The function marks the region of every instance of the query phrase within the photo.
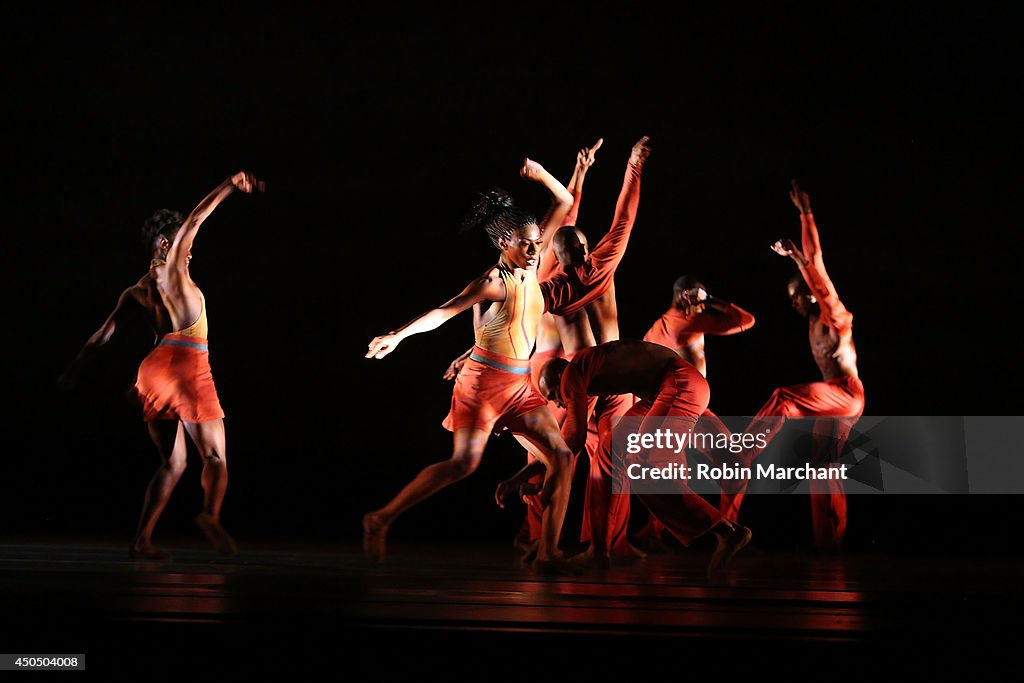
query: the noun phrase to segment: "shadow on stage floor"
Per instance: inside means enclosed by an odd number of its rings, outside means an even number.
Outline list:
[[[238,556],[227,560],[197,549],[193,538],[165,546],[176,558],[169,562],[131,562],[122,545],[103,540],[50,541],[5,542],[0,548],[0,595],[4,604],[0,653],[85,653],[88,671],[142,673],[161,671],[254,672],[275,670],[360,672],[359,681],[413,673],[425,667],[476,678],[494,678],[552,666],[566,674],[598,675],[620,669],[632,672],[757,671],[783,675],[797,671],[875,672],[890,666],[877,657],[894,657],[900,671],[934,671],[970,663],[976,670],[1011,662],[1011,633],[994,627],[1005,615],[1015,616],[1024,602],[1019,582],[1024,564],[1020,558],[862,553],[823,556],[749,548],[711,581],[704,577],[705,553],[651,556],[641,563],[577,577],[545,578],[518,567],[510,547],[397,544],[386,565],[368,565],[352,543],[250,541]]]

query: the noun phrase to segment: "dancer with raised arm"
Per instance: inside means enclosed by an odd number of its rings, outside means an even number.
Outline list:
[[[452,407],[443,425],[454,433],[453,455],[447,460],[426,467],[385,506],[364,516],[364,549],[371,560],[385,560],[387,530],[405,510],[472,473],[479,464],[491,433],[505,428],[530,440],[549,472],[541,494],[544,507],[541,537],[534,566],[539,571],[569,571],[557,548],[571,485],[571,457],[545,401],[530,383],[530,360],[544,303],[536,276],[543,231],[560,223],[572,205],[572,195],[538,163],[527,159],[520,172],[523,178],[543,184],[553,195],[553,203],[542,223],[513,205],[509,195],[497,190],[482,195],[467,222],[470,227],[482,226],[501,253],[497,264],[467,286],[460,294],[390,333],[372,339],[366,358],[384,358],[410,335],[433,330],[452,317],[472,307],[474,311],[475,346],[458,373],[453,392]]]
[[[807,193],[802,191],[794,179],[790,197],[800,214],[802,250],[789,239],[777,240],[772,247],[775,252],[794,261],[799,271],[788,283],[788,293],[794,309],[808,320],[810,350],[822,374],[822,381],[776,389],[769,400],[757,413],[746,433],[768,433],[769,439],[778,433],[787,417],[829,417],[815,421],[811,451],[811,464],[821,467],[838,461],[850,431],[863,411],[865,394],[858,372],[856,351],[852,331],[853,316],[841,302],[825,268],[818,232]],[[822,549],[839,548],[847,523],[845,493],[841,479],[809,480],[815,544]],[[744,495],[743,491],[736,493],[723,493],[721,511],[728,519],[737,520]],[[743,454],[746,466],[763,450],[763,446]]]
[[[140,401],[151,438],[162,461],[146,491],[139,526],[129,554],[136,559],[168,559],[151,541],[154,528],[186,466],[186,433],[195,444],[203,461],[202,486],[204,490],[203,509],[194,520],[217,551],[231,555],[238,550],[234,540],[221,526],[220,515],[228,481],[224,416],[213,381],[209,360],[207,308],[204,295],[192,278],[189,268],[193,243],[201,225],[227,196],[237,190],[247,193],[263,189],[263,184],[247,172],[240,172],[222,182],[185,218],[173,211],[159,210],[143,225],[143,239],[152,255],[148,273],[121,294],[115,308],[77,356],[78,362],[111,339],[127,306],[138,305],[147,313],[158,343],[140,365],[134,391]]]

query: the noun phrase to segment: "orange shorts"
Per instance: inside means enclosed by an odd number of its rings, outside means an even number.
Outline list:
[[[143,408],[145,421],[172,419],[196,423],[216,420],[224,417],[214,384],[209,361],[208,343],[205,338],[176,334],[168,334],[161,339],[157,347],[150,352],[140,365],[134,390]]]
[[[456,378],[450,412],[442,423],[445,428],[453,432],[465,428],[477,429],[495,433],[504,430],[510,421],[547,404],[530,382],[530,361],[510,358],[490,352],[475,346],[471,356],[465,363]]]

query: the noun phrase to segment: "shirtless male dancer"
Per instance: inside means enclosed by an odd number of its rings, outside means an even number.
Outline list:
[[[568,447],[575,453],[583,448],[591,397],[618,394],[634,394],[640,399],[624,417],[643,417],[638,433],[654,433],[667,418],[674,418],[673,431],[681,434],[692,429],[707,407],[710,395],[707,381],[694,367],[663,346],[640,341],[614,341],[579,351],[570,362],[560,359],[549,361],[542,370],[540,384],[546,397],[563,405],[568,412],[563,431]],[[683,544],[688,545],[709,531],[715,533],[718,543],[708,567],[709,574],[729,561],[751,538],[750,530],[727,519],[688,487],[684,479],[672,480],[677,492],[670,494],[639,493],[638,498]],[[602,449],[612,452],[612,429],[602,430]],[[657,467],[662,453],[654,450],[648,456],[650,465]],[[533,474],[529,465],[513,478],[514,483]]]
[[[240,172],[220,183],[184,220],[178,212],[158,210],[143,226],[143,239],[153,255],[148,273],[121,294],[115,308],[100,328],[89,339],[75,360],[81,359],[110,340],[127,306],[139,304],[148,315],[158,343],[140,364],[134,391],[142,406],[149,433],[162,462],[148,486],[135,540],[130,549],[131,558],[168,559],[151,541],[154,528],[186,466],[186,432],[196,446],[203,461],[201,481],[204,492],[203,508],[195,521],[217,551],[231,555],[237,551],[236,543],[220,524],[220,513],[228,482],[224,416],[213,381],[209,362],[207,313],[204,295],[191,277],[189,267],[193,242],[201,225],[227,196],[237,190],[247,193],[264,190],[263,183],[247,172]]]
[[[467,286],[460,294],[390,333],[372,339],[366,358],[384,358],[410,335],[433,330],[452,317],[472,307],[474,312],[475,347],[456,378],[451,410],[443,425],[453,432],[454,444],[452,458],[426,467],[385,506],[364,516],[364,549],[370,558],[382,562],[386,555],[386,535],[390,526],[403,511],[477,470],[488,440],[493,431],[505,428],[528,439],[550,472],[541,494],[544,505],[542,532],[534,567],[541,572],[569,570],[556,547],[568,502],[572,457],[545,402],[529,381],[529,362],[544,301],[535,275],[544,230],[560,223],[572,205],[572,195],[538,163],[527,159],[520,172],[522,177],[543,184],[553,195],[552,205],[541,225],[524,211],[512,205],[510,196],[496,190],[482,195],[466,224],[485,228],[493,244],[502,252],[497,264]]]
[[[858,376],[857,357],[852,334],[852,315],[841,302],[824,266],[819,238],[808,196],[793,180],[790,198],[800,213],[802,251],[787,238],[775,242],[772,248],[776,253],[793,259],[800,272],[788,283],[788,292],[794,309],[809,320],[809,341],[812,354],[822,374],[822,381],[776,389],[769,401],[757,412],[746,433],[768,433],[769,439],[778,433],[787,417],[831,417],[815,421],[811,449],[811,465],[820,467],[838,461],[850,431],[864,408],[864,387]],[[816,545],[823,549],[838,549],[844,536],[847,520],[845,494],[841,479],[809,480],[813,527]],[[732,494],[723,493],[721,511],[729,520],[737,520],[744,492]],[[746,466],[764,447],[742,453]]]

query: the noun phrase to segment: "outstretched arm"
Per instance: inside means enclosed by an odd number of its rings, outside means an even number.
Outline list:
[[[263,191],[264,183],[256,179],[252,174],[243,171],[236,174],[222,182],[199,203],[188,216],[175,236],[168,253],[167,260],[168,265],[183,271],[187,266],[187,257],[200,226],[225,198],[236,190],[251,194],[253,190]]]
[[[74,382],[82,362],[86,361],[95,349],[104,345],[110,340],[116,331],[118,322],[122,315],[125,305],[133,299],[131,287],[120,294],[114,309],[95,333],[91,335],[82,348],[75,357],[67,371],[59,379],[60,383],[68,385]]]
[[[403,340],[412,335],[433,330],[451,318],[481,301],[502,301],[505,296],[505,287],[500,277],[492,276],[488,274],[472,282],[458,295],[442,305],[419,316],[391,333],[375,337],[368,346],[367,358],[382,358],[389,354]]]
[[[590,262],[594,270],[594,277],[606,276],[614,273],[625,251],[635,219],[639,201],[641,172],[643,164],[650,154],[649,137],[645,136],[634,145],[626,168],[623,185],[617,203],[613,225],[590,253]]]

